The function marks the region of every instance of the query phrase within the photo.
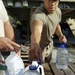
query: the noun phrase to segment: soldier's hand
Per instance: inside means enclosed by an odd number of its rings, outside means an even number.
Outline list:
[[[29,61],[37,60],[39,63],[40,59],[42,63],[42,51],[40,47],[37,48],[31,49],[30,48],[29,55]]]
[[[60,43],[66,43],[67,41],[66,37],[63,35],[62,34],[59,38]]]

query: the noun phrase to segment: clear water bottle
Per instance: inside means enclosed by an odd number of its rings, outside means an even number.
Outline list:
[[[57,52],[56,61],[56,67],[59,69],[67,69],[69,61],[69,54],[66,48],[65,49],[65,44],[60,44],[60,47]]]

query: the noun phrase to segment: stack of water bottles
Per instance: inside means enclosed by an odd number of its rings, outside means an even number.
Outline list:
[[[66,46],[66,44],[60,44],[60,47],[57,52],[56,61],[56,67],[59,69],[67,69],[69,61],[69,53],[67,49],[65,48]]]

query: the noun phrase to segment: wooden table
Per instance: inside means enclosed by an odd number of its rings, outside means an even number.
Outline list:
[[[56,63],[52,62],[48,64],[45,64],[45,69],[44,67],[45,73],[45,75],[75,75],[75,64],[73,63],[69,63],[69,65],[67,69],[65,70],[60,70],[56,68]]]
[[[71,63],[70,61],[68,68],[65,70],[60,70],[56,68],[56,63],[52,62],[51,63],[47,64],[49,63],[45,63],[41,65],[44,67],[45,75],[75,75],[75,63]],[[25,64],[25,67],[29,65],[30,64]]]

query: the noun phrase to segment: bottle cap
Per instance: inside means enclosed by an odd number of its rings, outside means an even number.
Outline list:
[[[39,68],[39,63],[38,65],[37,61],[32,61],[32,63],[29,67],[30,70],[37,70],[38,66]]]
[[[61,49],[62,48],[66,48],[65,47],[66,44],[60,44]]]
[[[7,66],[5,65],[0,64],[0,70],[7,70]]]

